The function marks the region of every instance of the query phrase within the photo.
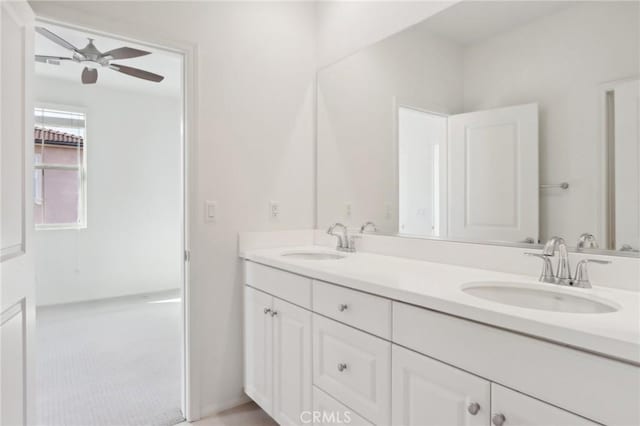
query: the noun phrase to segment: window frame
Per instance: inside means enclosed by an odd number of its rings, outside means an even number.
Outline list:
[[[87,118],[87,109],[83,107],[77,106],[44,102],[34,102],[33,113],[35,117],[36,110],[42,109],[81,114],[84,116],[84,130],[82,154],[80,165],[72,165],[49,163],[33,164],[33,171],[58,170],[79,171],[79,188],[78,219],[78,223],[49,223],[35,224],[35,231],[46,230],[78,230],[87,229],[88,225],[87,216],[87,138],[88,131]],[[42,201],[43,209],[45,204],[43,191],[42,196]],[[34,190],[33,205],[35,207],[35,192]],[[34,122],[34,127],[38,124]],[[36,145],[34,141],[34,151]],[[42,180],[44,183],[44,176]]]

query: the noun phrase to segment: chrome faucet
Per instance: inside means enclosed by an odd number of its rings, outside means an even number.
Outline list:
[[[331,225],[327,231],[327,234],[337,237],[338,239],[336,250],[346,252],[355,252],[355,246],[353,238],[349,238],[348,231],[347,227],[340,223],[336,223]],[[336,233],[336,229],[340,231],[340,233]]]
[[[587,266],[589,263],[606,264],[610,264],[611,261],[600,260],[594,259],[584,259],[579,261],[576,267],[576,271],[575,278],[572,283],[573,286],[584,288],[592,288],[588,275]]]
[[[584,233],[579,236],[577,247],[577,251],[581,251],[586,248],[587,249],[595,249],[599,248],[597,241],[594,235],[590,233]]]
[[[575,278],[572,279],[569,261],[568,250],[564,239],[556,236],[549,239],[545,245],[541,254],[537,253],[524,253],[527,255],[538,257],[543,260],[543,268],[539,280],[543,282],[587,288],[591,288],[591,284],[588,277],[587,268],[588,263],[609,264],[609,261],[594,259],[584,259],[577,263]],[[558,266],[554,276],[552,264],[550,259],[554,256],[556,251],[559,253]]]
[[[377,233],[377,228],[375,224],[373,222],[369,221],[368,221],[362,225],[360,229],[360,233],[362,234],[366,232],[368,230],[370,230],[375,233],[376,231]]]
[[[525,252],[524,255],[532,256],[540,258],[543,262],[543,267],[538,281],[549,283],[557,283],[554,275],[553,270],[552,264],[550,258],[552,257],[546,255],[537,253]]]
[[[571,285],[571,275],[568,252],[565,240],[563,238],[555,236],[548,240],[543,249],[542,253],[544,256],[553,257],[558,250],[559,257],[555,277],[555,283],[562,285]]]

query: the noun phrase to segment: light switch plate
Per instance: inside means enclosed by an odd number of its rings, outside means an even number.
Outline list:
[[[205,204],[205,222],[208,223],[215,223],[217,219],[217,203],[214,201],[206,201]]]

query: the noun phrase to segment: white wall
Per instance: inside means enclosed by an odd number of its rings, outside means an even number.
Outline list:
[[[180,146],[181,104],[179,97],[157,96],[149,92],[123,91],[97,84],[93,86],[38,75],[35,79],[34,95],[37,101],[85,108],[87,118],[87,228],[79,230],[39,230],[35,232],[37,305],[45,305],[112,297],[177,288],[181,287],[181,216],[180,212],[181,182]]]
[[[233,405],[243,400],[242,383],[242,276],[237,254],[238,231],[307,228],[313,227],[314,209],[314,139],[315,7],[313,3],[231,2],[43,2],[32,4],[37,13],[101,30],[152,41],[170,40],[197,46],[197,83],[198,133],[193,155],[191,247],[193,251],[191,266],[195,322],[200,330],[194,345],[200,366],[201,407],[204,414]],[[218,204],[218,222],[204,224],[204,200],[215,200]],[[280,202],[281,216],[273,221],[268,214],[269,199]]]
[[[456,1],[318,1],[317,6],[317,58],[319,67],[325,66],[359,50],[364,47],[379,41],[427,18],[456,3]]]
[[[602,177],[603,145],[600,126],[603,112],[599,100],[599,86],[606,82],[638,76],[640,60],[640,35],[638,31],[639,6],[637,2],[584,2],[575,4],[549,16],[541,18],[521,27],[467,47],[464,52],[464,96],[465,111],[471,111],[532,102],[540,103],[540,183],[570,182],[569,191],[543,190],[540,195],[540,238],[545,240],[554,235],[564,235],[572,245],[582,232],[592,232],[603,243]]]

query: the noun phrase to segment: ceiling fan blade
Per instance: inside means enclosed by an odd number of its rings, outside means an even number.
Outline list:
[[[101,55],[102,58],[109,57],[112,59],[126,59],[138,57],[147,55],[151,53],[147,51],[137,49],[129,47],[123,47],[111,50],[106,52]]]
[[[85,67],[82,73],[81,78],[83,84],[95,84],[98,78],[98,74],[97,69]]]
[[[36,32],[37,32],[51,41],[63,47],[77,53],[78,49],[70,43],[43,27],[35,27]]]
[[[139,69],[122,65],[116,64],[110,64],[109,68],[128,75],[147,80],[155,82],[161,82],[164,78],[163,76],[146,71]]]
[[[71,60],[73,60],[73,58],[67,57],[54,56],[42,55],[35,55],[35,61],[38,62],[52,64],[59,65],[60,61]]]

